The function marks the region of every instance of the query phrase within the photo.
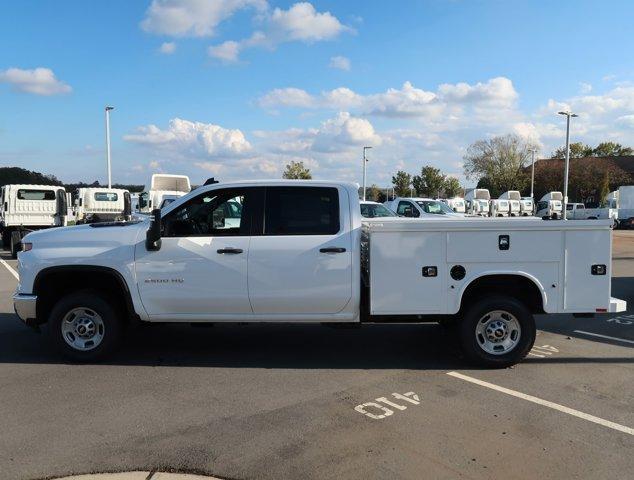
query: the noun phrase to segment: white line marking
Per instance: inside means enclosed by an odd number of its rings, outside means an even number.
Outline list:
[[[530,355],[541,358],[545,358],[545,355],[542,355],[531,352],[529,352],[528,355]]]
[[[2,259],[0,257],[0,263],[6,267],[9,271],[16,279],[17,280],[19,280],[19,276],[17,272],[6,262]]]
[[[578,330],[574,330],[575,333],[578,333],[586,335],[593,336],[606,339],[623,342],[627,343],[634,344],[633,340],[619,338],[600,334],[584,331]]]
[[[615,430],[632,435],[634,435],[634,428],[629,427],[612,422],[577,410],[542,399],[487,382],[452,371],[446,373],[453,377],[494,390],[550,408]]]

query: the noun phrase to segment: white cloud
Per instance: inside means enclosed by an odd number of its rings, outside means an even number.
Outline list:
[[[249,37],[239,41],[230,41],[209,47],[208,54],[213,57],[226,61],[234,62],[238,60],[238,54],[245,49],[249,48],[258,47],[273,49],[279,44],[297,41],[309,44],[320,41],[332,40],[344,32],[354,30],[342,24],[331,12],[317,12],[314,6],[306,1],[292,5],[287,11],[276,7],[272,12],[263,13],[257,17],[262,25],[262,29],[256,31]],[[231,43],[231,55],[227,54],[227,43]]]
[[[154,125],[142,126],[137,129],[137,133],[123,136],[126,141],[142,144],[167,155],[172,154],[183,157],[206,158],[238,157],[246,154],[251,150],[251,146],[241,131],[237,129],[226,129],[217,125],[207,123],[195,122],[177,118],[170,120],[168,129],[162,129]]]
[[[371,123],[365,119],[351,116],[349,112],[340,112],[337,116],[322,123],[316,133],[312,149],[319,151],[336,151],[346,147],[375,146],[381,144],[381,138],[376,133]]]
[[[14,90],[21,92],[45,96],[70,93],[72,89],[69,85],[57,79],[52,69],[39,67],[41,68],[30,69],[10,68],[4,71],[0,71],[0,82],[10,84]]]
[[[159,48],[159,52],[166,55],[170,55],[176,52],[176,43],[172,42],[164,42]]]
[[[592,85],[588,83],[584,82],[580,82],[579,85],[579,89],[581,94],[587,94],[591,92],[592,90]]]
[[[241,48],[239,43],[234,41],[226,41],[218,45],[208,47],[208,55],[212,57],[216,58],[224,62],[230,63],[237,62],[239,54]]]
[[[345,71],[350,71],[351,67],[351,62],[347,57],[341,56],[335,56],[330,58],[329,67],[332,68],[337,69]]]
[[[263,107],[270,109],[278,107],[291,107],[333,109],[358,109],[362,114],[378,115],[390,117],[423,117],[438,118],[443,115],[455,115],[468,106],[480,109],[486,109],[490,116],[490,109],[513,109],[518,96],[511,81],[503,77],[497,77],[486,82],[473,85],[465,83],[439,85],[436,92],[424,90],[416,87],[410,82],[405,82],[400,89],[390,88],[382,93],[360,95],[347,88],[343,87],[313,95],[299,88],[290,88],[273,90],[259,99],[259,104]]]
[[[223,21],[230,17],[239,10],[251,7],[263,11],[269,6],[265,0],[153,0],[146,11],[145,16],[140,25],[143,30],[150,33],[180,37],[189,36],[198,37],[211,36],[216,33],[216,27]]]

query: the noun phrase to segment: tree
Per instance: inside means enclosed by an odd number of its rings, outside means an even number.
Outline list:
[[[535,145],[519,136],[514,134],[509,134],[478,141],[469,146],[464,157],[464,169],[466,177],[471,179],[475,178],[480,179],[486,177],[493,190],[504,192],[510,190],[523,190],[529,181],[525,168],[530,158],[530,151]]]
[[[634,151],[632,148],[627,147],[623,147],[621,144],[609,141],[598,144],[593,151],[593,155],[598,157],[607,156],[619,156],[632,155]]]
[[[29,184],[52,185],[62,185],[62,182],[58,180],[55,176],[32,171],[18,167],[0,167],[0,186],[10,184]]]
[[[461,196],[463,190],[458,179],[454,177],[446,177],[446,179],[443,187],[444,193],[447,198],[451,198]]]
[[[431,166],[424,166],[421,170],[421,174],[413,177],[412,182],[415,192],[419,195],[425,196],[433,198],[439,196],[444,187],[446,178],[444,174],[442,174],[440,170]]]
[[[604,172],[599,193],[599,200],[601,208],[606,206],[606,199],[610,191],[609,173],[606,169]]]
[[[283,174],[283,179],[312,179],[312,175],[309,168],[305,167],[302,161],[297,162],[293,161],[286,165],[285,170]]]
[[[394,186],[396,196],[406,197],[410,195],[410,188],[412,181],[411,175],[403,171],[398,171],[395,176],[392,177],[392,183]]]
[[[581,142],[570,143],[570,158],[579,158],[593,156],[593,148],[590,146]],[[551,158],[555,158],[564,159],[566,154],[565,144],[564,146],[560,147],[551,154]]]
[[[370,201],[380,202],[381,200],[382,193],[380,189],[376,184],[372,184],[369,188],[366,189],[366,199]],[[362,193],[362,186],[361,188],[361,195]]]

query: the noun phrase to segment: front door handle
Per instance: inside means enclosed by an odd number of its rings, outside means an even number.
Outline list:
[[[326,248],[321,248],[320,251],[322,253],[342,253],[346,252],[346,249],[341,247],[324,247]]]
[[[238,254],[243,253],[243,250],[238,248],[233,248],[230,247],[226,248],[218,249],[217,252],[219,254]]]

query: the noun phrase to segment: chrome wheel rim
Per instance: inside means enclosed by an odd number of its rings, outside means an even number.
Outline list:
[[[70,310],[64,317],[61,324],[62,336],[67,344],[74,349],[82,351],[94,350],[103,340],[105,332],[105,325],[100,315],[92,309],[85,307],[80,307]]]
[[[495,355],[502,355],[511,351],[518,345],[521,335],[521,328],[519,322],[516,317],[507,311],[500,310],[496,310],[487,313],[480,318],[475,329],[476,340],[481,349],[490,354]]]

